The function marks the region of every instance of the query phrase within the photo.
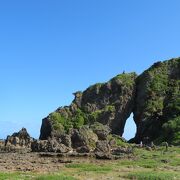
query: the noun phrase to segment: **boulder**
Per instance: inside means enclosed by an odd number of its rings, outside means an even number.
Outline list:
[[[66,147],[65,145],[60,143],[55,140],[57,139],[50,139],[46,140],[36,140],[33,142],[32,143],[31,148],[33,152],[47,152],[62,153],[66,153],[70,151],[70,148]]]
[[[5,146],[13,146],[17,147],[30,148],[31,146],[31,144],[33,140],[33,137],[32,139],[25,128],[23,128],[17,133],[15,133],[10,136],[7,136],[6,140],[5,141]]]
[[[111,149],[110,148],[109,143],[108,145],[108,141],[104,140],[106,141],[98,141],[96,144],[96,148],[94,152],[96,152],[94,153],[100,152],[104,153],[109,154]]]
[[[64,134],[60,136],[59,141],[66,146],[70,148],[71,148],[72,144],[71,139],[71,135],[67,134]]]
[[[111,151],[110,147],[108,143],[108,141],[104,140],[106,141],[98,141],[96,144],[96,149],[94,151],[95,155],[97,159],[112,159],[112,156],[110,151]]]
[[[117,147],[113,149],[112,152],[113,155],[118,155],[118,156],[122,154],[132,154],[133,153],[133,149],[130,147],[125,147],[127,148],[123,147]]]
[[[80,146],[82,147],[78,147],[76,150],[77,153],[90,153],[91,149],[89,146]]]
[[[98,140],[98,138],[96,134],[87,126],[84,126],[79,129],[80,130],[75,129],[73,130],[71,138],[72,142],[72,146],[75,150],[76,149],[80,147],[88,147],[90,151],[95,149],[96,145],[96,143]]]
[[[100,123],[97,122],[90,126],[90,127],[93,131],[98,137],[99,140],[107,140],[108,135],[110,134],[111,130],[107,125],[104,125]]]

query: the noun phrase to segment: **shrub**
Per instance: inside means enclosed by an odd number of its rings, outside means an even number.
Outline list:
[[[85,122],[84,116],[85,116],[83,112],[79,109],[78,109],[74,118],[73,117],[74,128],[79,128],[83,126]]]

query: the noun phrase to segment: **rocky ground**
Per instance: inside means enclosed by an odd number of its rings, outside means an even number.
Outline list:
[[[70,156],[66,156],[61,154],[53,153],[29,153],[25,152],[7,153],[0,153],[0,180],[43,180],[56,179],[79,180],[97,180],[101,179],[105,180],[136,179],[154,179],[167,180],[180,179],[180,155],[180,148],[176,147],[169,147],[167,151],[164,147],[159,147],[154,150],[148,150],[145,148],[135,148],[133,155],[122,156],[122,157],[116,160],[99,160],[95,158],[87,156],[84,154],[78,157]]]
[[[0,172],[15,172],[19,171],[24,172],[33,172],[42,173],[47,172],[45,173],[52,172],[50,173],[60,171],[64,165],[65,164],[78,163],[79,161],[84,162],[89,162],[91,161],[96,162],[98,161],[92,158],[88,158],[78,157],[79,158],[71,157],[62,157],[62,156],[55,153],[51,154],[52,153],[47,154],[49,153],[0,153]]]
[[[40,136],[39,140],[31,137],[24,127],[20,131],[8,136],[5,140],[0,141],[0,179],[13,179],[8,174],[13,172],[30,173],[31,178],[33,173],[45,173],[46,175],[54,173],[65,173],[60,175],[60,177],[69,175],[74,179],[88,179],[113,179],[109,177],[120,179],[126,178],[135,179],[150,179],[168,179],[180,179],[179,171],[180,163],[179,137],[180,107],[179,91],[180,85],[180,58],[156,63],[141,75],[137,77],[136,73],[122,74],[117,76],[106,83],[99,83],[91,86],[83,92],[78,92],[74,94],[75,98],[70,106],[61,107],[43,119]],[[131,144],[126,141],[122,136],[127,118],[134,112],[134,117],[137,127],[136,137],[130,140]],[[15,179],[23,179],[18,175],[13,174]],[[52,175],[60,179],[58,174]],[[38,176],[33,174],[33,178]]]
[[[38,140],[31,138],[25,128],[22,128],[19,132],[15,133],[14,132],[11,136],[7,136],[6,140],[0,142],[0,172],[14,172],[18,171],[23,172],[36,172],[40,173],[47,172],[56,172],[61,170],[64,166],[64,164],[91,162],[98,164],[100,158],[102,163],[105,160],[112,160],[119,159],[123,157],[128,157],[132,156],[132,148],[118,136],[108,140],[109,139],[100,140],[96,142],[93,151],[88,145],[88,143],[92,142],[93,137],[90,136],[91,141],[86,140],[87,133],[83,134],[75,134],[77,135],[70,138],[65,138],[64,145],[59,139]],[[67,146],[69,141],[74,137],[75,144],[73,144],[77,146]],[[83,132],[89,132],[89,129],[83,129]],[[101,132],[105,131],[100,131],[104,138],[105,134]]]
[[[44,173],[48,173],[59,172],[66,164],[87,163],[92,163],[97,165],[99,164],[100,165],[110,160],[99,160],[88,154],[81,154],[77,155],[73,154],[69,156],[55,153],[28,153],[24,152],[18,153],[20,152],[16,152],[14,153],[0,153],[0,172],[25,172]]]
[[[92,141],[93,138],[92,133],[88,128],[82,128],[78,131],[73,131],[73,134],[59,140],[55,138],[44,140],[38,140],[31,138],[25,128],[21,129],[20,131],[9,136],[4,141],[0,141],[0,180],[48,180],[52,179],[81,180],[97,180],[101,179],[106,180],[115,179],[150,179],[162,179],[160,180],[180,179],[180,147],[170,147],[167,142],[160,146],[156,146],[152,143],[148,145],[143,144],[139,145],[135,144],[130,144],[124,141],[121,137],[113,135],[109,135],[105,139],[107,131],[98,127],[98,131],[95,131],[97,135],[96,141]],[[68,142],[69,142],[73,142],[70,147]]]

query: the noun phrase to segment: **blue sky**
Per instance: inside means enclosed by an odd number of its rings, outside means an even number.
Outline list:
[[[0,1],[0,106],[0,138],[5,138],[7,134],[14,132],[25,126],[33,137],[38,137],[42,118],[46,116],[60,106],[67,105],[72,101],[73,97],[72,93],[78,90],[83,90],[94,83],[106,81],[125,70],[127,72],[135,71],[139,74],[155,62],[159,60],[165,60],[174,57],[178,57],[180,52],[180,13],[179,9],[180,5],[180,0],[153,0],[149,1],[139,0],[135,1],[125,0],[53,0],[33,0],[29,1],[19,0]],[[128,121],[124,137],[129,138],[133,136],[135,129],[132,119]]]

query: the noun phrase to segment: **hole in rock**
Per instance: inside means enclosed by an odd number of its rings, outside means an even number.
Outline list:
[[[127,140],[131,140],[130,139],[135,137],[136,129],[136,125],[133,119],[133,113],[131,113],[130,117],[126,120],[126,124],[125,125],[123,137]]]

